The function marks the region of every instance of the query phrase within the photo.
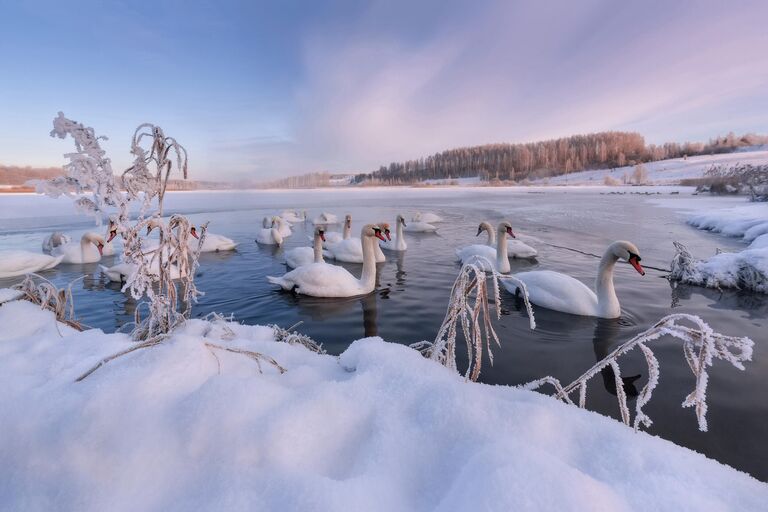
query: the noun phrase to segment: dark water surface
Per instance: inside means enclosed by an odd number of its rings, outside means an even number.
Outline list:
[[[475,237],[478,221],[509,219],[518,233],[540,239],[529,243],[539,250],[538,262],[512,260],[512,270],[551,269],[570,274],[591,286],[596,274],[598,259],[547,245],[561,245],[600,255],[612,240],[627,239],[639,246],[645,265],[667,268],[674,252],[672,240],[680,240],[701,257],[742,246],[741,242],[689,228],[675,208],[659,207],[647,197],[635,195],[613,196],[591,191],[514,191],[499,189],[424,190],[420,189],[376,189],[366,190],[169,194],[166,213],[186,213],[197,223],[210,221],[210,231],[235,239],[240,244],[236,252],[203,254],[196,283],[205,294],[193,310],[196,317],[214,311],[233,315],[240,323],[290,326],[302,321],[298,330],[323,343],[329,353],[340,354],[352,340],[373,335],[404,344],[433,339],[444,316],[450,290],[459,268],[453,253],[456,247],[479,242]],[[503,345],[495,351],[495,366],[484,365],[481,381],[492,384],[519,384],[550,374],[567,384],[615,347],[671,312],[698,314],[718,332],[749,336],[756,342],[753,359],[744,373],[719,360],[709,371],[709,433],[698,432],[694,411],[679,406],[695,384],[678,341],[665,338],[650,345],[661,363],[661,381],[646,409],[654,423],[648,432],[670,440],[749,473],[764,481],[768,480],[768,354],[768,296],[734,291],[721,292],[689,286],[671,287],[661,272],[651,270],[642,278],[628,265],[617,265],[615,281],[623,316],[615,321],[573,316],[534,307],[538,328],[530,332],[527,318],[513,297],[502,290],[502,319],[495,324]],[[280,291],[266,281],[265,276],[285,273],[282,251],[308,243],[311,225],[297,225],[283,249],[255,244],[254,237],[264,215],[278,213],[285,208],[307,209],[311,218],[321,211],[353,215],[355,237],[364,221],[388,221],[393,225],[397,212],[409,218],[416,210],[431,211],[445,217],[437,234],[407,234],[408,252],[387,254],[389,260],[378,266],[378,289],[367,297],[337,300],[299,297]],[[22,248],[37,251],[44,236],[55,228],[77,237],[93,225],[72,213],[67,201],[27,196],[0,196],[0,249]],[[99,274],[97,264],[61,266],[43,274],[60,286],[86,274],[74,287],[77,316],[86,324],[112,332],[131,322],[137,304]],[[586,407],[619,419],[612,382],[597,375],[590,383]],[[624,376],[640,375],[635,384],[638,391],[646,383],[647,371],[641,354],[635,351],[620,362]],[[652,196],[682,207],[693,198],[682,196]],[[20,279],[0,279],[0,287],[9,286]],[[358,275],[361,265],[343,265]]]

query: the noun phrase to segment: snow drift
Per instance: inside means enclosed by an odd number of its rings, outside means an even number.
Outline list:
[[[75,378],[102,358],[134,344],[127,335],[75,330],[55,321],[53,314],[23,300],[0,305],[0,411],[0,503],[5,510],[476,510],[762,510],[768,500],[768,486],[694,452],[644,433],[637,434],[612,419],[564,404],[540,394],[519,389],[471,383],[407,347],[372,338],[355,341],[339,358],[317,354],[299,345],[276,342],[273,328],[190,320],[161,345],[126,356],[75,384]],[[211,351],[206,343],[260,352],[275,359],[287,370],[284,374],[272,365],[263,365],[261,374],[253,360],[228,351]]]

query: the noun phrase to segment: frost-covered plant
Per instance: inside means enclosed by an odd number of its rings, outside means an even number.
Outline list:
[[[92,128],[66,118],[60,111],[50,135],[61,138],[72,137],[77,152],[65,155],[69,162],[64,166],[65,176],[37,183],[39,191],[54,197],[62,195],[79,196],[76,202],[80,208],[95,216],[99,223],[106,214],[106,207],[118,210],[110,216],[110,231],[123,237],[125,262],[134,266],[135,270],[129,277],[124,287],[137,300],[146,294],[149,301],[149,317],[142,322],[138,317],[133,335],[135,339],[146,340],[169,332],[189,315],[191,305],[199,294],[194,284],[194,275],[200,248],[205,236],[205,227],[201,230],[202,237],[196,250],[188,250],[189,222],[184,216],[173,216],[166,224],[162,220],[164,194],[170,176],[176,169],[187,179],[187,152],[174,138],[166,136],[160,127],[146,123],[140,125],[134,133],[131,144],[134,162],[122,175],[121,179],[116,179],[110,161],[99,144],[100,138]],[[145,250],[144,230],[151,226],[160,231],[159,245],[154,249]],[[141,201],[139,219],[131,223],[129,207],[133,201]],[[179,297],[185,305],[182,311],[177,310]],[[154,203],[156,209],[149,217],[145,216]],[[183,289],[180,296],[177,290],[177,278]],[[126,189],[123,193],[119,188],[120,183]]]
[[[562,386],[558,380],[553,377],[547,377],[522,385],[524,389],[534,390],[548,383],[555,387],[555,397],[573,405],[570,395],[578,389],[579,395],[579,407],[584,408],[586,403],[587,387],[589,380],[609,366],[613,370],[616,386],[616,394],[622,421],[629,426],[631,422],[636,431],[643,427],[648,427],[653,423],[643,410],[658,383],[660,374],[658,361],[647,344],[665,336],[670,336],[682,341],[684,353],[688,364],[695,378],[695,387],[684,399],[682,407],[695,407],[699,429],[707,432],[706,415],[707,411],[706,394],[709,377],[707,370],[713,363],[715,358],[725,360],[740,370],[744,370],[743,362],[751,360],[754,342],[750,338],[727,336],[716,332],[698,316],[683,314],[673,314],[663,318],[652,327],[621,345],[567,386]],[[618,358],[638,347],[644,355],[648,368],[648,381],[638,396],[635,405],[635,418],[632,422],[618,362]],[[682,322],[690,323],[692,327]]]
[[[72,294],[72,282],[65,289],[59,289],[51,282],[43,277],[36,274],[27,274],[22,282],[11,287],[21,293],[20,299],[29,301],[41,307],[54,313],[58,321],[67,325],[80,331],[84,330],[83,324],[75,320],[74,313],[74,302]],[[34,278],[38,279],[37,283]]]
[[[306,335],[295,332],[294,330],[297,324],[287,329],[284,329],[276,325],[270,325],[273,331],[275,341],[294,345],[298,344],[317,354],[325,354],[326,352],[322,347],[322,345]]]
[[[490,363],[493,364],[492,342],[500,346],[499,338],[492,326],[489,303],[488,277],[482,267],[492,268],[491,263],[486,260],[482,262],[476,260],[466,264],[462,267],[452,288],[448,308],[442,324],[434,341],[422,341],[409,346],[421,352],[424,356],[458,372],[456,361],[456,339],[460,329],[466,343],[468,362],[465,378],[475,381],[480,377],[483,353],[487,352]],[[501,275],[494,271],[489,275],[493,288],[493,298],[496,305],[496,318],[500,318],[499,279]],[[517,281],[521,288],[529,319],[531,329],[535,329],[535,321],[525,285],[521,282]],[[510,276],[502,276],[506,279],[515,279]]]

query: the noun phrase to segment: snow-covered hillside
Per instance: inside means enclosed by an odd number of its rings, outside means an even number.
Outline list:
[[[700,177],[714,165],[720,165],[731,166],[739,163],[757,165],[768,164],[768,150],[697,156],[657,161],[643,164],[647,171],[649,184],[662,185],[679,184],[680,180]],[[602,185],[607,175],[620,182],[625,174],[631,176],[634,170],[634,166],[626,166],[613,169],[604,169],[583,171],[536,181],[538,185],[546,181],[551,185]]]
[[[533,391],[471,383],[405,346],[371,338],[355,341],[339,358],[313,353],[302,346],[276,342],[272,328],[192,320],[162,344],[115,360],[77,384],[75,378],[102,358],[132,345],[127,335],[90,330],[81,333],[55,321],[52,314],[22,300],[0,305],[0,433],[0,502],[6,510],[45,511],[197,510],[434,511],[465,510],[671,510],[763,510],[768,500],[768,485],[694,452],[645,433],[637,433],[612,419],[567,405]],[[253,360],[226,348],[254,350],[274,358],[287,370],[284,374],[265,362],[260,375]]]

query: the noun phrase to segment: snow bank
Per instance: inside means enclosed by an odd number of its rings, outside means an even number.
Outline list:
[[[755,165],[768,164],[768,152],[764,148],[756,147],[754,151],[711,155],[705,155],[648,162],[643,164],[647,172],[649,184],[662,185],[678,184],[681,180],[686,179],[700,178],[714,165],[732,166],[738,164],[750,164]],[[536,180],[534,183],[540,183],[545,181],[551,185],[602,185],[607,176],[617,180],[622,180],[625,174],[631,177],[635,166],[626,166],[612,169],[600,169],[583,171]]]
[[[544,395],[512,388],[469,383],[409,348],[373,337],[356,341],[338,358],[313,353],[303,347],[275,342],[271,328],[228,324],[235,336],[225,336],[224,324],[192,320],[164,343],[114,361],[78,384],[72,381],[101,358],[131,345],[126,335],[76,331],[55,322],[51,313],[17,300],[0,306],[0,411],[0,508],[7,510],[383,510],[764,510],[768,487],[746,475],[672,443],[630,429],[609,418],[566,405]],[[205,341],[267,353],[288,370],[283,375],[267,364],[259,375],[253,360],[227,351],[210,352]]]
[[[750,205],[699,213],[691,216],[687,222],[695,227],[733,237],[738,237],[751,244],[745,250],[733,253],[721,253],[704,260],[697,260],[684,249],[679,248],[673,260],[671,276],[674,280],[714,288],[737,288],[768,293],[768,204],[751,204]]]

